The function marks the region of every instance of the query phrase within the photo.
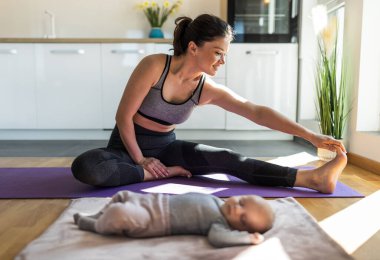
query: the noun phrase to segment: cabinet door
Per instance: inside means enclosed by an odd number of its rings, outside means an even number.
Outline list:
[[[229,53],[227,60],[228,67],[227,72],[227,86],[243,97],[256,104],[270,107],[285,115],[292,120],[296,120],[297,82],[297,44],[232,44]],[[226,119],[226,129],[237,130],[263,130],[268,128],[257,125],[242,117],[228,112]]]
[[[35,88],[35,69],[34,48],[34,44],[0,44],[0,124],[0,128],[5,129],[36,128],[36,111]]]
[[[128,43],[124,44],[101,44],[102,60],[102,122],[103,128],[108,129],[113,128],[115,124],[115,117],[118,106],[128,80],[135,68],[144,56],[154,53],[154,44],[143,44]]]
[[[174,54],[173,45],[171,44],[162,43],[159,43],[155,44],[154,52],[157,53],[162,53],[172,55]]]
[[[100,46],[97,44],[36,44],[37,74],[37,103],[38,127],[44,129],[91,129],[102,128],[101,115],[101,81],[100,58]]]

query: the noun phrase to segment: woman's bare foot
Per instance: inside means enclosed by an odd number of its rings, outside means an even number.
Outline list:
[[[189,171],[180,166],[175,166],[171,167],[167,167],[169,174],[168,178],[177,176],[181,176],[190,178],[193,175]]]
[[[180,166],[173,166],[171,167],[167,167],[167,169],[169,173],[168,175],[164,177],[160,176],[157,178],[144,169],[144,181],[147,181],[161,179],[169,178],[177,176],[181,176],[190,178],[192,175],[189,171]]]
[[[333,193],[335,189],[338,178],[347,164],[347,156],[340,148],[336,148],[336,157],[331,161],[318,168],[311,170],[302,170],[298,171],[295,186],[301,187],[305,187],[313,189],[319,191],[323,193]]]

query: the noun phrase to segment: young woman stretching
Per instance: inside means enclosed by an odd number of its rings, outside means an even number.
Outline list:
[[[219,172],[233,175],[252,184],[269,186],[306,187],[325,193],[333,193],[338,178],[347,163],[344,145],[330,137],[313,133],[270,108],[253,104],[226,87],[215,83],[207,75],[213,76],[225,62],[225,57],[233,37],[232,27],[216,16],[204,14],[193,20],[187,17],[177,18],[173,44],[174,56],[161,54],[149,55],[140,62],[130,77],[120,102],[116,116],[116,124],[107,147],[88,151],[76,158],[72,165],[73,176],[82,182],[97,186],[115,186],[180,175],[190,176]],[[260,125],[306,139],[316,147],[325,148],[337,152],[337,157],[332,161],[319,168],[310,170],[298,170],[294,168],[284,167],[246,157],[233,151],[176,139],[174,131],[176,125],[185,121],[197,105],[212,104],[242,116]]]

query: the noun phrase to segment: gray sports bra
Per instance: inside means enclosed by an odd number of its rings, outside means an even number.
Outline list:
[[[166,59],[166,62],[164,70],[159,80],[149,91],[138,111],[139,114],[153,121],[157,122],[161,124],[166,125],[178,124],[183,122],[188,119],[190,115],[194,108],[198,105],[201,93],[205,79],[205,75],[202,75],[196,88],[191,96],[187,100],[183,102],[178,104],[169,102],[165,100],[162,93],[165,80],[168,74],[172,56],[168,55]]]

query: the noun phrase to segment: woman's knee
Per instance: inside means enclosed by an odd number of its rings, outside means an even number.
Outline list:
[[[111,150],[107,148],[101,148],[97,149],[91,150],[82,154],[75,159],[72,165],[72,172],[75,178],[82,182],[90,185],[108,187],[124,185],[130,184],[143,181],[144,177],[144,172],[142,167],[136,165],[118,150]]]
[[[103,167],[98,167],[100,166],[110,159],[106,151],[100,148],[98,149],[94,149],[86,152],[78,156],[73,162],[71,168],[74,177],[80,181],[84,183],[97,186],[100,185],[104,182],[105,178],[108,174],[104,174],[106,170],[103,164]]]

